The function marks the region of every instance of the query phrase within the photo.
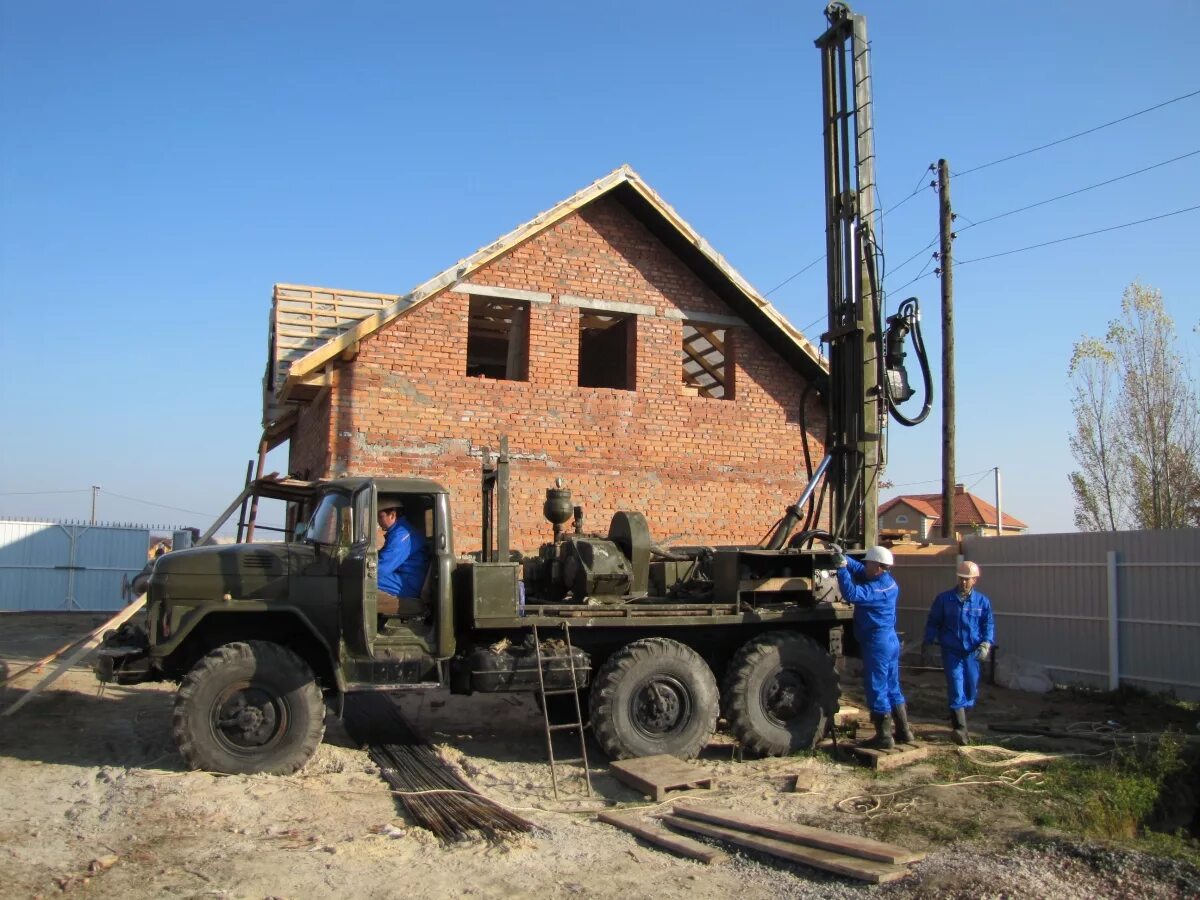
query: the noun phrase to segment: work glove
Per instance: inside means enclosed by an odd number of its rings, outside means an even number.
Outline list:
[[[827,542],[824,546],[826,550],[832,552],[831,563],[835,568],[841,569],[847,565],[846,558],[841,549],[837,544]]]
[[[977,647],[974,654],[976,659],[980,661],[986,660],[989,654],[991,648],[991,644],[985,640]]]

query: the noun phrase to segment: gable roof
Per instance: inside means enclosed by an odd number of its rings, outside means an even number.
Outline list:
[[[997,519],[996,507],[979,497],[964,490],[958,485],[954,497],[954,513],[955,523],[961,525],[980,525],[994,527]],[[878,513],[881,517],[898,505],[904,504],[936,522],[940,522],[942,506],[942,493],[935,494],[903,495],[891,498],[880,505]],[[1003,527],[1027,529],[1028,525],[1007,513],[1003,513]]]
[[[402,295],[365,293],[294,285],[276,285],[272,313],[267,370],[264,382],[264,426],[269,427],[287,412],[284,405],[296,386],[310,380],[342,353],[353,353],[358,342],[405,314],[468,279],[472,273],[602,196],[613,197],[631,213],[792,366],[810,378],[822,378],[829,370],[818,349],[779,312],[629,166],[624,165]]]

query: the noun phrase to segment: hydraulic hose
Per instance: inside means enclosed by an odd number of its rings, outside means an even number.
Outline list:
[[[908,417],[901,412],[890,391],[887,391],[887,401],[889,410],[894,419],[902,425],[911,427],[923,422],[931,412],[933,399],[932,377],[929,361],[920,326],[919,303],[916,297],[910,297],[901,303],[896,316],[889,319],[889,337],[894,333],[890,323],[895,319],[901,320],[903,325],[895,329],[899,341],[903,341],[904,331],[911,330],[914,350],[921,369],[924,394],[924,401],[920,413],[914,417]]]

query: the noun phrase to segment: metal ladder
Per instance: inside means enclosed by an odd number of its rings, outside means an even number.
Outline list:
[[[586,750],[586,739],[579,700],[579,686],[568,622],[564,621],[562,625],[564,641],[567,649],[567,660],[571,676],[572,688],[546,690],[545,659],[541,650],[541,643],[537,625],[533,625],[533,633],[539,678],[539,687],[546,739],[547,750],[550,763],[555,800],[559,797],[556,764],[582,764],[587,795],[593,796]],[[572,759],[556,760],[553,745],[553,733],[570,730],[577,732],[579,738],[581,757]],[[574,722],[559,724],[551,724],[548,697],[573,694],[576,717]]]

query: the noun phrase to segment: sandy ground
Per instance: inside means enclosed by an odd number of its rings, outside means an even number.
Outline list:
[[[904,881],[873,887],[758,855],[732,852],[726,864],[709,866],[675,857],[595,820],[592,812],[618,804],[646,806],[646,814],[665,812],[612,778],[598,749],[592,745],[594,799],[583,796],[581,778],[566,782],[560,799],[553,797],[538,711],[526,696],[453,697],[428,693],[402,701],[408,717],[481,792],[536,822],[536,832],[501,844],[472,841],[446,846],[408,819],[367,757],[332,716],[325,744],[297,776],[221,776],[186,771],[169,738],[172,686],[109,687],[101,694],[89,670],[80,666],[0,726],[0,894],[6,897],[49,897],[68,892],[93,897],[447,897],[845,897],[874,894],[898,897],[1183,897],[1200,893],[1197,871],[1123,850],[1069,842],[1033,845],[1018,842],[1032,829],[1016,804],[974,787],[929,788],[939,778],[931,762],[881,776],[823,754],[737,763],[730,744],[717,739],[698,763],[717,787],[689,794],[712,806],[886,839],[929,854]],[[0,613],[0,659],[11,672],[94,626],[95,616]],[[1038,696],[987,688],[980,709],[999,718],[1043,718],[1056,722],[1106,720],[1119,712],[1055,693]],[[937,672],[904,672],[918,736],[945,753],[955,752],[946,741],[941,678]],[[902,790],[882,811],[867,815],[837,801]],[[5,707],[33,683],[27,677],[0,692]],[[917,821],[942,823],[938,837],[907,827]],[[790,791],[791,775],[811,777],[811,792]]]

